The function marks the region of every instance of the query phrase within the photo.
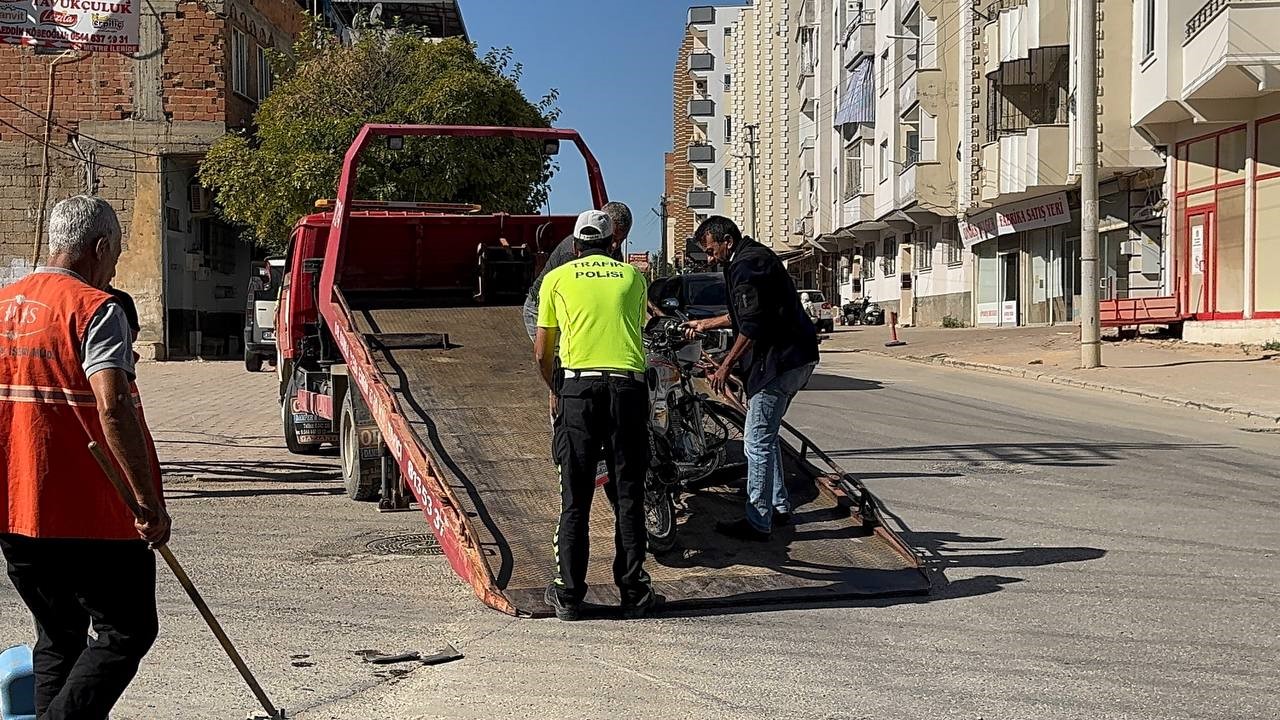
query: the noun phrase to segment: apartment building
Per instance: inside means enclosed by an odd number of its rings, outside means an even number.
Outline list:
[[[867,296],[897,315],[903,324],[941,324],[946,316],[966,321],[970,316],[970,262],[960,243],[955,218],[958,165],[950,150],[959,143],[958,88],[960,77],[958,45],[960,3],[950,0],[862,0],[833,6],[830,63],[831,101],[821,129],[831,144],[819,151],[819,199],[825,210],[817,219],[816,245],[837,255],[827,263],[835,269],[839,299],[845,302]]]
[[[738,221],[745,233],[779,251],[788,251],[802,239],[793,234],[794,191],[791,185],[793,165],[796,161],[792,144],[799,121],[793,113],[797,91],[792,85],[797,71],[790,58],[792,15],[796,4],[787,0],[758,0],[742,9],[731,29],[730,64],[734,71],[729,118],[736,124],[731,147],[734,155],[730,166],[736,179],[727,212]]]
[[[960,103],[971,111],[963,114],[959,158],[967,177],[958,200],[965,217],[960,225],[964,243],[976,257],[973,321],[981,325],[1053,324],[1077,320],[1080,312],[1080,224],[1078,122],[1072,97],[1080,71],[1081,2],[1098,2],[1098,113],[1099,147],[1099,207],[1101,298],[1156,297],[1165,291],[1163,208],[1163,161],[1134,129],[1129,99],[1135,83],[1131,0],[1001,0],[963,9],[960,35],[983,50],[967,59]]]
[[[714,214],[728,214],[729,199],[743,178],[737,171],[732,144],[741,128],[736,127],[730,99],[735,80],[734,67],[728,60],[733,46],[733,31],[743,8],[734,6],[726,7],[702,6],[688,9],[685,32],[673,73],[673,149],[666,188],[668,220],[667,257],[677,261],[683,257],[685,242],[702,220]]]
[[[1185,339],[1229,343],[1271,341],[1280,335],[1280,181],[1280,3],[1249,0],[1137,0],[1128,16],[1133,25],[1132,112],[1134,124],[1165,156],[1166,227],[1170,241],[1165,246],[1164,288],[1192,320],[1184,325]]]

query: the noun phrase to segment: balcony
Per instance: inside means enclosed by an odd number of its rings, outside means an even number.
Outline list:
[[[708,144],[702,144],[698,145],[689,145],[687,158],[690,163],[699,164],[711,164],[715,162],[715,147]]]
[[[702,7],[691,7],[688,12],[688,25],[706,25],[715,23],[716,17],[716,7],[704,6]]]
[[[851,19],[845,30],[842,59],[845,67],[850,68],[863,56],[875,56],[875,10],[865,9],[852,15]]]
[[[915,202],[917,193],[917,174],[919,165],[915,164],[911,164],[900,171],[898,178],[897,195],[896,202],[898,207],[903,207]]]
[[[688,66],[690,71],[695,72],[709,72],[715,70],[715,56],[709,52],[692,53],[689,57]]]
[[[1183,50],[1182,98],[1188,101],[1235,98],[1254,98],[1280,89],[1280,4],[1266,0],[1210,0],[1187,22]]]
[[[1070,45],[1070,30],[1069,3],[1058,0],[1026,0],[1025,4],[1008,7],[1000,11],[998,18],[985,27],[985,43],[988,49],[985,71],[987,75],[996,72],[1001,64],[1028,58],[1034,49]]]
[[[913,65],[906,69],[898,87],[898,106],[900,113],[904,115],[918,103],[918,72]]]
[[[702,98],[700,99],[693,99],[689,101],[688,112],[691,117],[707,117],[715,115],[715,101],[709,98]]]
[[[713,209],[715,206],[715,193],[708,189],[693,189],[688,191],[687,202],[687,207],[691,209]]]
[[[1069,174],[1068,151],[1071,141],[1069,129],[1066,125],[1029,127],[1023,132],[1007,134],[982,147],[981,198],[984,202],[1007,202],[1023,196],[1067,187]]]
[[[856,194],[843,200],[841,216],[841,227],[849,227],[861,223],[875,220],[874,203],[874,196],[870,194]]]

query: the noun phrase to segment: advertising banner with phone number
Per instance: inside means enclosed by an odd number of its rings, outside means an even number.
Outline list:
[[[27,45],[53,49],[68,49],[123,53],[131,54],[139,51],[139,0],[0,0],[0,43]]]

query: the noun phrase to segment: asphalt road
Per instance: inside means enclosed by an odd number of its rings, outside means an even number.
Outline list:
[[[830,449],[902,518],[906,539],[926,555],[937,588],[930,597],[825,606],[760,608],[629,622],[516,620],[483,608],[454,578],[441,557],[376,554],[381,539],[426,531],[416,514],[381,515],[345,499],[335,484],[305,480],[189,481],[170,485],[170,504],[179,523],[173,545],[270,691],[299,718],[326,720],[414,718],[868,718],[1187,719],[1280,718],[1280,435],[1217,415],[1080,390],[848,354],[827,354],[809,389],[800,395],[789,419]],[[161,575],[162,638],[114,717],[242,718],[254,705],[174,581]],[[449,641],[467,658],[442,666],[377,668],[362,662],[362,651],[435,650]],[[25,640],[30,631],[24,610],[7,584],[0,584],[0,639]]]

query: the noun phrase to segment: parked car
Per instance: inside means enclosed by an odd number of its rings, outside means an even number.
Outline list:
[[[727,289],[722,273],[707,272],[678,275],[656,280],[649,286],[649,299],[656,307],[663,307],[663,301],[674,298],[678,303],[675,309],[691,319],[701,319],[719,316],[728,313]]]
[[[802,306],[820,332],[834,332],[834,309],[821,291],[805,289],[798,291]]]
[[[276,358],[275,343],[275,317],[285,258],[274,257],[255,264],[248,285],[244,335],[244,357],[246,368],[249,372],[259,372],[264,362],[274,363]]]

